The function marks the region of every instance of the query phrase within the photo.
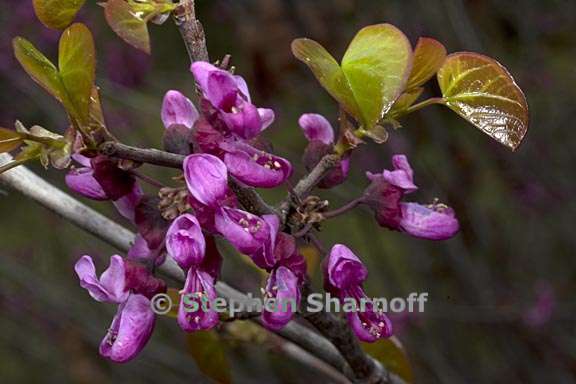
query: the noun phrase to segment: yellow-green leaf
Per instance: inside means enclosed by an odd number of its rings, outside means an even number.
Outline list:
[[[13,38],[13,46],[15,56],[24,69],[32,79],[63,104],[67,103],[67,99],[66,92],[60,78],[58,68],[29,42],[25,39],[20,37]]]
[[[134,11],[130,5],[123,0],[109,0],[105,5],[105,13],[106,19],[113,31],[129,44],[140,50],[150,54],[150,40],[146,21],[141,14]]]
[[[465,119],[496,140],[514,150],[519,146],[528,129],[528,106],[524,95],[508,71],[494,59],[475,53],[462,52],[449,55],[438,72],[437,77],[445,104]]]
[[[390,338],[378,340],[377,342],[371,343],[361,343],[362,349],[380,362],[387,369],[400,377],[407,383],[412,383],[414,379],[411,367],[407,356],[402,345],[398,339],[394,336]]]
[[[56,29],[63,29],[73,21],[77,13],[85,3],[85,0],[33,0],[33,4],[36,15],[43,24],[49,28]]]
[[[360,118],[360,112],[349,84],[340,66],[332,56],[316,41],[304,38],[300,38],[293,41],[291,46],[294,56],[308,66],[322,86],[326,89],[331,96],[335,98],[346,111],[353,116]]]
[[[23,142],[22,135],[12,130],[4,128],[0,128],[0,153],[9,152],[19,147]]]
[[[404,34],[397,28],[389,24],[379,24],[366,27],[359,31],[350,44],[343,58],[341,67],[349,83],[356,101],[362,113],[362,120],[367,130],[372,128],[390,109],[405,87],[412,64],[412,51],[410,43]]]
[[[192,355],[200,371],[205,375],[220,384],[227,384],[231,383],[231,371],[230,364],[225,352],[223,343],[218,334],[214,331],[199,331],[187,334],[187,341],[189,353]]]
[[[90,97],[94,86],[96,65],[94,41],[90,31],[84,24],[76,23],[71,26],[64,31],[60,39],[59,50],[59,70],[62,81],[74,108],[76,116],[82,124],[86,124],[88,120],[90,105]]]
[[[392,108],[390,112],[391,115],[394,115],[405,110],[409,107],[419,98],[422,93],[424,89],[421,87],[417,87],[409,90],[405,92],[397,99]]]
[[[407,89],[419,87],[433,77],[441,67],[446,57],[447,52],[445,48],[441,43],[434,39],[430,38],[420,37],[414,51],[414,61],[411,73],[408,80]]]

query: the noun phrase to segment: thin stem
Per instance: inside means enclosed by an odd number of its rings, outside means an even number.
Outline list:
[[[353,200],[341,207],[327,212],[322,213],[323,217],[326,219],[334,218],[335,217],[345,213],[351,210],[361,203],[365,200],[361,197]]]
[[[292,234],[295,238],[299,238],[304,236],[308,234],[308,233],[313,227],[313,223],[307,223],[302,229]]]
[[[433,104],[442,104],[445,102],[443,98],[431,98],[418,103],[413,105],[404,110],[390,116],[392,118],[397,118],[411,113]]]
[[[136,170],[131,170],[130,173],[152,186],[159,188],[165,188],[166,186],[159,181]]]

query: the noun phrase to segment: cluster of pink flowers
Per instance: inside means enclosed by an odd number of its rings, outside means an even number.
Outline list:
[[[282,231],[280,218],[274,214],[259,216],[241,209],[228,184],[231,178],[243,185],[262,188],[273,188],[283,184],[292,175],[292,166],[289,161],[262,150],[256,143],[257,136],[274,122],[274,111],[256,107],[252,102],[244,79],[205,62],[195,62],[191,68],[201,94],[199,109],[179,91],[169,91],[164,98],[161,115],[166,129],[165,142],[172,142],[171,150],[186,155],[183,168],[191,210],[182,214],[159,228],[144,225],[139,208],[146,198],[132,174],[119,168],[113,160],[100,156],[91,159],[75,154],[75,159],[82,167],[70,171],[65,180],[71,189],[91,199],[113,201],[120,213],[137,225],[139,233],[127,259],[112,255],[109,267],[98,280],[91,257],[83,256],[75,266],[82,285],[95,300],[115,303],[120,307],[108,333],[102,343],[100,353],[115,362],[129,361],[144,347],[152,332],[155,316],[150,307],[150,297],[166,290],[166,285],[151,274],[152,266],[162,263],[166,254],[174,260],[185,273],[186,280],[180,293],[213,300],[217,297],[215,286],[222,260],[215,246],[214,237],[219,236],[225,239],[241,253],[249,256],[256,266],[270,272],[264,293],[267,297],[300,301],[302,285],[306,278],[306,263],[297,246],[297,238]],[[417,237],[437,240],[452,237],[458,230],[458,223],[451,209],[441,204],[425,205],[402,201],[405,195],[417,189],[413,181],[413,172],[405,155],[395,155],[393,159],[393,170],[385,170],[380,174],[368,174],[370,184],[359,201],[375,211],[377,223],[387,228],[401,231]],[[333,247],[324,263],[325,289],[343,300],[351,298],[360,300],[366,297],[362,285],[369,273],[360,259],[346,245],[338,244]],[[329,122],[322,115],[306,114],[300,118],[299,123],[309,143],[304,155],[304,163],[309,168],[313,168],[324,155],[333,152],[335,133]],[[369,342],[392,335],[392,325],[386,315],[369,306],[366,311],[347,314],[350,325],[359,339]],[[219,323],[218,313],[199,304],[191,310],[183,299],[178,310],[178,324],[186,332],[210,329]],[[345,154],[338,164],[319,182],[321,188],[329,188],[344,182],[350,169],[350,158]],[[286,325],[293,317],[293,311],[274,312],[263,310],[262,322],[274,331]]]

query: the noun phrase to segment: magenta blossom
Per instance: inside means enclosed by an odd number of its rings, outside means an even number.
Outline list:
[[[215,300],[217,296],[214,285],[215,281],[214,277],[202,270],[197,268],[189,268],[186,280],[183,290],[181,292],[181,299],[178,312],[178,325],[185,331],[189,332],[210,329],[217,325],[219,320],[218,313],[210,307],[211,303]]]
[[[252,103],[246,82],[242,77],[233,75],[229,72],[218,68],[207,62],[196,62],[191,65],[191,70],[201,91],[203,96],[218,112],[221,118],[226,124],[228,129],[235,135],[242,139],[251,139],[255,137],[272,123],[274,119],[274,114],[272,110],[255,107]]]
[[[265,290],[265,294],[266,298],[275,300],[275,305],[272,310],[264,309],[262,313],[262,321],[266,327],[273,330],[277,330],[282,328],[292,319],[294,314],[298,309],[300,301],[300,296],[299,279],[294,272],[288,268],[283,266],[279,266],[273,270],[268,279]]]
[[[328,260],[325,266],[325,284],[326,290],[336,295],[342,300],[346,300],[353,299],[356,303],[357,311],[347,313],[346,316],[351,327],[359,339],[366,342],[373,342],[381,338],[386,338],[392,336],[392,324],[386,315],[382,312],[376,309],[367,297],[362,288],[362,283],[367,279],[367,269],[358,257],[348,248],[341,244],[336,244],[331,250]]]
[[[196,217],[190,214],[183,214],[174,220],[168,230],[166,236],[166,248],[168,253],[177,263],[182,269],[186,270],[195,265],[199,265],[202,261],[205,254],[206,244],[202,229]]]
[[[394,170],[385,170],[380,174],[373,174],[367,171],[367,176],[372,182],[365,191],[362,201],[373,209],[377,222],[384,227],[405,232],[415,237],[434,240],[442,240],[447,239],[455,235],[459,229],[459,224],[452,209],[442,204],[437,203],[429,205],[423,205],[415,203],[402,202],[404,195],[416,191],[417,187],[413,181],[413,171],[405,155],[394,155],[392,159]]]
[[[225,153],[224,160],[229,172],[238,180],[250,186],[265,188],[272,188],[280,185],[286,181],[292,174],[293,170],[290,162],[282,158],[257,149],[243,142],[235,142],[229,143],[223,142],[220,147]]]
[[[115,362],[121,363],[133,359],[144,347],[151,335],[155,322],[155,316],[150,305],[150,298],[156,294],[167,290],[164,282],[153,277],[146,268],[140,265],[126,261],[118,255],[113,255],[110,260],[110,266],[98,279],[91,256],[84,256],[75,264],[75,270],[80,280],[80,285],[87,290],[92,297],[98,301],[115,303],[119,305],[118,310],[106,335],[100,344],[100,354]]]
[[[263,248],[270,235],[270,229],[265,220],[260,217],[238,209],[227,207],[223,207],[217,210],[215,218],[215,227],[219,233],[223,236],[240,252],[248,255],[256,253]]]
[[[87,198],[101,201],[112,200],[119,213],[128,219],[134,222],[134,212],[143,194],[142,190],[134,178],[130,173],[118,168],[117,164],[103,156],[99,156],[91,159],[77,154],[72,157],[83,166],[69,171],[65,178],[65,182],[69,188]]]
[[[270,272],[264,292],[267,299],[274,299],[276,304],[274,309],[264,308],[262,319],[264,325],[270,329],[277,330],[282,328],[291,320],[299,305],[301,297],[300,286],[306,271],[306,264],[304,259],[297,249],[294,237],[279,231],[280,221],[277,215],[266,215],[262,217],[268,228],[268,238],[257,252],[249,255],[256,265]]]
[[[323,116],[319,114],[308,113],[302,115],[299,119],[299,124],[309,142],[303,156],[303,161],[306,167],[309,171],[326,155],[333,152],[334,142],[335,138],[334,131],[329,121]],[[340,184],[347,178],[350,167],[350,158],[345,154],[339,165],[330,170],[322,179],[317,186],[328,189]]]
[[[131,360],[136,357],[145,346],[150,338],[154,328],[155,322],[155,314],[151,309],[150,300],[143,295],[131,294],[126,301],[119,306],[118,310],[106,335],[100,345],[99,351],[101,355],[117,363],[123,363]]]
[[[189,192],[201,204],[212,207],[218,206],[220,202],[224,199],[228,191],[228,178],[226,165],[218,157],[208,154],[193,154],[186,157],[184,161],[184,174]]]
[[[192,129],[195,123],[199,117],[199,113],[193,103],[179,91],[171,90],[165,94],[163,101],[161,113],[162,122],[167,129],[174,125],[179,125],[187,127],[188,129]]]

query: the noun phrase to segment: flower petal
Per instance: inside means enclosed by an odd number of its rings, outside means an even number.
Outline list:
[[[102,285],[107,291],[114,302],[120,303],[125,301],[128,296],[128,292],[126,284],[126,269],[124,259],[118,255],[113,255],[110,259],[109,267],[103,272],[100,278],[100,281]]]
[[[94,172],[92,168],[88,167],[82,167],[70,170],[65,177],[65,182],[70,189],[79,194],[90,199],[103,201],[109,199],[108,196],[94,177]]]
[[[187,332],[210,329],[217,325],[219,321],[218,313],[210,306],[217,296],[214,286],[214,279],[208,273],[191,268],[188,272],[184,288],[181,292],[182,295],[179,307],[177,320],[180,327]]]
[[[343,298],[356,300],[358,311],[354,312],[348,312],[346,315],[352,329],[356,335],[361,341],[368,342],[373,342],[382,338],[389,338],[392,334],[392,323],[384,312],[377,311],[372,302],[368,300],[362,288],[356,286],[352,291],[344,293]],[[362,308],[362,304],[360,300],[364,300],[364,304],[365,308]]]
[[[186,157],[184,161],[184,173],[189,192],[199,202],[207,206],[217,206],[220,200],[224,199],[228,190],[228,178],[226,165],[219,159],[213,155],[205,154],[193,154]]]
[[[149,299],[142,295],[132,294],[127,300],[125,304],[119,307],[118,311],[107,334],[100,344],[100,354],[114,362],[123,363],[135,358],[144,347],[148,341],[154,328],[155,322],[155,315],[151,308]]]
[[[166,248],[168,253],[178,264],[182,269],[186,270],[195,265],[199,265],[205,256],[206,244],[202,229],[196,217],[190,214],[183,214],[174,220],[167,232],[166,237]]]
[[[114,201],[114,205],[119,213],[124,217],[134,223],[135,217],[135,211],[141,199],[144,194],[139,184],[135,182],[131,191],[131,192],[118,199]]]
[[[238,209],[223,207],[216,212],[215,221],[215,227],[238,251],[244,254],[250,255],[255,253],[261,249],[269,239],[270,233],[269,225],[261,218],[252,214]]]
[[[302,115],[299,119],[299,124],[303,131],[306,138],[310,141],[319,141],[327,145],[333,144],[334,140],[334,131],[329,121],[323,116],[319,114],[309,113]]]
[[[405,155],[399,154],[401,155],[394,155],[392,158],[394,169],[393,171],[385,170],[384,169],[383,174],[384,180],[393,185],[404,190],[404,193],[409,193],[416,190],[417,186],[413,182],[413,171]]]
[[[86,289],[90,295],[96,300],[100,302],[111,302],[109,293],[101,284],[96,275],[95,266],[91,257],[84,254],[76,263],[74,267],[76,273],[80,280],[80,286]]]
[[[162,105],[161,116],[165,129],[173,125],[183,125],[190,129],[194,126],[194,124],[199,117],[199,114],[196,108],[192,102],[180,92],[175,90],[170,90],[165,94]]]
[[[224,161],[230,173],[240,181],[250,186],[265,188],[272,188],[282,184],[292,175],[292,166],[287,160],[256,149],[245,143],[223,143],[222,147],[226,152],[224,157]]]
[[[454,214],[453,210],[446,206],[439,204],[431,206],[426,206],[415,203],[401,203],[401,217],[400,225],[401,229],[415,237],[433,240],[444,240],[452,237],[459,231],[459,223]]]
[[[338,289],[344,289],[361,284],[367,277],[368,272],[367,269],[358,257],[347,247],[341,244],[335,244],[331,250],[327,264],[327,276],[324,277],[329,285]]]
[[[274,122],[275,118],[275,114],[273,110],[272,109],[264,108],[258,108],[257,110],[260,117],[261,123],[261,127],[260,132],[266,129],[267,128]]]
[[[298,285],[298,277],[289,269],[283,266],[281,266],[272,272],[267,282],[266,291],[266,298],[275,300],[274,308],[264,308],[262,315],[262,320],[265,326],[272,330],[278,330],[282,328],[293,318],[294,314],[298,309],[300,300],[300,293]]]

